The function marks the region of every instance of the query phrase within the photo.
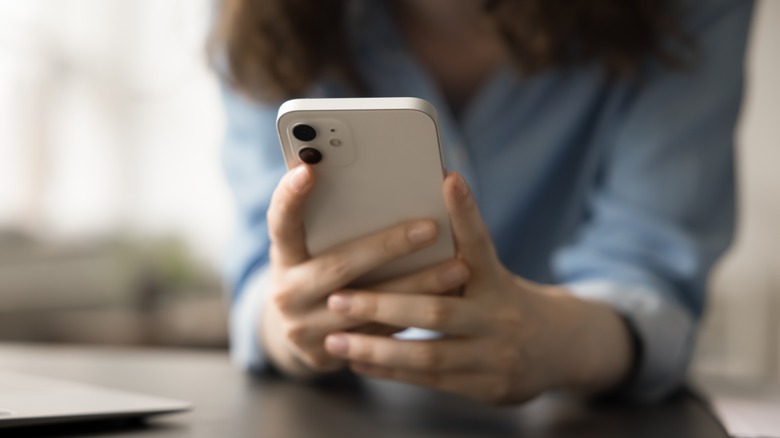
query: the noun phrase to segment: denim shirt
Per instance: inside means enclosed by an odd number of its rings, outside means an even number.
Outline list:
[[[706,280],[711,267],[730,243],[734,224],[734,174],[733,137],[742,95],[744,53],[753,4],[746,0],[694,0],[677,3],[682,28],[695,39],[696,61],[678,71],[647,60],[638,79],[606,80],[602,70],[594,65],[548,72],[523,78],[510,66],[498,69],[457,115],[452,113],[435,82],[408,51],[382,0],[355,0],[351,18],[351,36],[354,59],[371,96],[415,96],[432,102],[437,108],[447,169],[462,172],[471,186],[503,264],[516,274],[536,282],[562,284],[580,298],[607,303],[623,316],[636,333],[642,351],[634,378],[622,390],[636,399],[654,400],[670,392],[683,381],[693,348],[696,324],[704,308]],[[268,288],[268,238],[265,216],[272,192],[286,170],[274,126],[278,105],[252,102],[225,87],[223,91],[227,120],[223,162],[236,199],[239,220],[237,234],[226,265],[226,277],[232,289],[231,342],[233,359],[249,370],[261,370],[267,365],[256,329]],[[336,97],[348,95],[344,86],[322,82],[311,89],[311,97]]]

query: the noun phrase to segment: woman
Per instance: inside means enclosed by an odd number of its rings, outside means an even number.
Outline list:
[[[419,384],[495,403],[519,403],[554,387],[589,393],[615,392],[647,401],[660,398],[682,383],[692,350],[696,321],[703,310],[707,272],[731,240],[734,200],[732,137],[741,97],[743,52],[753,4],[742,0],[681,0],[674,2],[609,0],[566,2],[564,6],[548,0],[395,0],[347,0],[324,2],[277,0],[225,0],[212,43],[224,76],[228,129],[224,160],[239,206],[240,229],[227,274],[234,289],[231,325],[234,358],[253,371],[272,366],[291,376],[305,378],[348,368],[359,374]],[[292,97],[356,96],[420,96],[438,107],[448,175],[443,188],[460,254],[456,260],[363,291],[347,287],[360,274],[429,243],[437,230],[422,218],[357,240],[316,259],[306,253],[300,216],[307,194],[317,181],[305,165],[286,173],[273,126],[279,102]],[[434,330],[445,336],[420,340],[413,331],[394,337],[387,334],[410,327]],[[444,293],[461,287],[461,297]]]

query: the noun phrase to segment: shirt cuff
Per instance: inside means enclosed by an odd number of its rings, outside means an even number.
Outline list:
[[[257,329],[267,297],[267,293],[270,283],[270,269],[267,265],[254,273],[245,284],[243,291],[232,305],[230,319],[230,349],[232,361],[247,371],[259,372],[265,371],[269,366],[262,347]]]
[[[589,281],[565,285],[578,298],[601,302],[610,306],[624,317],[639,338],[642,353],[634,375],[618,392],[638,401],[651,402],[659,400],[679,387],[685,378],[693,347],[695,331],[695,323],[691,314],[686,310],[676,300],[662,292],[647,287],[604,281]]]

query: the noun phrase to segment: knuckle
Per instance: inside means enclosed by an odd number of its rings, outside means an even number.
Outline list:
[[[333,370],[340,361],[335,359],[324,352],[317,352],[306,355],[304,360],[309,367],[315,371],[322,372],[329,371]]]
[[[285,338],[290,342],[295,345],[299,346],[302,344],[308,333],[308,330],[306,326],[301,324],[290,324],[285,330]]]
[[[369,294],[356,294],[353,298],[352,310],[354,315],[360,317],[371,320],[378,316],[379,311],[378,298]]]
[[[451,320],[452,316],[452,308],[447,302],[441,299],[435,299],[437,300],[432,300],[424,307],[422,317],[423,322],[428,326],[433,327],[441,327]]]
[[[275,206],[275,204],[271,204],[271,205],[267,210],[265,215],[266,221],[271,229],[279,222],[277,219],[277,209]]]
[[[384,236],[382,243],[382,253],[384,256],[391,257],[398,254],[403,253],[407,246],[405,237],[402,232],[397,232],[390,233],[386,236]]]
[[[285,233],[276,226],[271,225],[270,226],[271,222],[269,222],[268,233],[269,239],[272,244],[284,241],[285,239]]]
[[[517,367],[522,366],[520,354],[519,354],[517,349],[511,346],[503,346],[498,349],[496,365],[501,370],[509,370]]]
[[[486,386],[486,391],[484,401],[491,405],[498,406],[504,405],[510,402],[510,385],[508,379],[502,376],[498,376]]]
[[[507,307],[496,310],[493,317],[495,322],[501,328],[516,331],[521,326],[523,319],[519,312],[513,308]]]
[[[286,193],[282,192],[278,192],[276,197],[274,197],[269,209],[267,212],[275,214],[277,218],[283,218],[288,215],[292,212],[294,208],[294,204],[290,196],[286,196]]]
[[[411,361],[413,366],[417,368],[424,369],[436,370],[441,368],[443,363],[443,358],[440,351],[428,345],[421,345],[412,352]]]
[[[351,268],[348,258],[344,255],[339,253],[336,253],[329,256],[325,261],[323,268],[323,274],[329,278],[343,278],[349,275]]]
[[[279,250],[279,246],[274,243],[274,238],[271,233],[269,229],[269,235],[271,242],[269,248],[269,260],[272,267],[277,266],[282,259],[282,256]]]
[[[266,219],[268,226],[269,230],[269,234],[272,239],[278,237],[280,233],[280,227],[283,223],[283,211],[284,207],[277,204],[267,210],[266,215]]]
[[[277,289],[273,295],[272,300],[274,305],[281,313],[286,314],[290,312],[293,308],[295,304],[295,300],[296,296],[292,291],[286,287],[282,287]]]
[[[474,245],[478,248],[483,251],[488,251],[492,249],[492,241],[486,230],[480,230],[476,236],[474,241]]]
[[[293,201],[284,197],[279,197],[272,202],[265,215],[268,226],[269,237],[272,242],[281,241],[287,239],[296,229],[290,227],[291,217],[295,214],[296,206]]]
[[[352,358],[362,362],[370,363],[374,363],[376,358],[376,353],[374,349],[370,344],[365,343],[354,340],[353,341],[350,346]]]

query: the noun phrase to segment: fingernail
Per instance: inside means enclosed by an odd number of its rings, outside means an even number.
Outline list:
[[[444,271],[440,273],[440,278],[442,282],[446,285],[455,285],[463,282],[468,274],[466,268],[461,265],[455,265],[445,269]]]
[[[338,312],[345,313],[349,311],[351,306],[352,297],[348,295],[331,295],[328,301],[329,308],[333,310]]]
[[[344,356],[348,353],[349,345],[347,337],[343,335],[331,335],[326,338],[325,345],[328,352],[335,355],[340,356]]]
[[[305,166],[300,166],[294,170],[290,178],[289,183],[290,187],[294,192],[298,193],[302,193],[307,189],[310,182],[310,178],[308,170]]]
[[[461,199],[465,199],[469,195],[470,191],[468,185],[462,175],[456,173],[456,178],[455,189],[456,193]]]
[[[431,222],[420,222],[411,226],[407,231],[407,237],[410,242],[415,244],[419,244],[424,243],[430,240],[434,237],[436,233],[436,229],[435,225]]]

